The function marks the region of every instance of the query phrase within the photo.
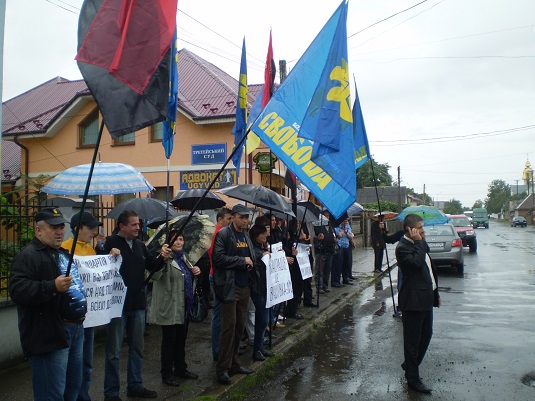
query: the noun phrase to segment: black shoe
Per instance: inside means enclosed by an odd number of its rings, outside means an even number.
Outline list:
[[[270,351],[264,349],[264,350],[261,351],[263,356],[267,358],[274,356],[274,355],[275,354]]]
[[[306,303],[305,302],[304,307],[316,307],[318,306],[314,303],[312,302],[310,303]]]
[[[349,281],[344,281],[343,284],[346,285],[353,285],[353,283]]]
[[[323,291],[325,291],[327,293],[331,291],[330,289],[326,288],[324,288]]]
[[[146,388],[144,388],[140,391],[135,392],[133,391],[127,390],[127,395],[128,397],[147,398],[157,398],[157,392],[155,391],[150,390]]]
[[[265,361],[266,359],[266,358],[261,351],[255,351],[252,356],[252,359],[255,361]]]
[[[195,380],[199,378],[199,376],[187,370],[178,373],[177,376],[184,378],[189,379]]]
[[[357,280],[355,279],[357,278],[352,276],[348,278],[348,280],[353,281]]]
[[[409,388],[418,392],[426,394],[431,394],[432,390],[431,389],[424,385],[422,381],[416,381],[418,382],[410,383],[409,381],[408,386]]]
[[[406,368],[406,365],[404,361],[401,365],[401,367],[405,372]]]
[[[162,378],[162,382],[170,386],[177,387],[180,385],[179,380],[174,376],[169,376],[171,377],[166,377]]]
[[[340,284],[332,284],[331,287],[339,288],[343,286]]]
[[[240,368],[231,369],[230,374],[234,375],[235,374],[246,374],[246,375],[254,373],[255,371],[251,369],[244,367],[238,367]]]
[[[226,370],[217,374],[217,379],[220,384],[222,384],[227,385],[231,383],[231,380],[227,371]]]
[[[304,316],[299,313],[297,313],[292,317],[295,319],[300,320],[304,319]]]
[[[122,401],[122,399],[118,396],[107,396],[109,397],[105,397],[104,401]]]
[[[374,273],[379,273],[377,274],[382,273],[382,270],[380,269],[376,269],[375,268]]]

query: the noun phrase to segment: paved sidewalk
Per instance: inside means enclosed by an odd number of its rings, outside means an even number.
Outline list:
[[[190,323],[187,343],[186,358],[189,370],[199,375],[199,380],[180,379],[181,385],[177,387],[169,387],[161,382],[160,369],[160,351],[161,329],[157,326],[148,326],[145,344],[143,376],[145,387],[158,391],[158,400],[191,400],[201,395],[219,396],[231,390],[233,386],[245,377],[244,375],[233,376],[231,386],[218,385],[215,374],[215,364],[212,360],[210,330],[211,312],[204,322]],[[357,248],[353,253],[353,272],[357,279],[354,285],[345,285],[340,288],[332,288],[332,292],[320,295],[319,308],[300,307],[299,312],[306,318],[302,320],[288,319],[285,322],[286,327],[273,330],[273,346],[272,351],[278,354],[284,353],[296,343],[306,337],[313,325],[324,321],[331,316],[356,294],[372,284],[378,275],[373,273],[373,248]],[[0,372],[0,400],[19,401],[27,401],[32,399],[30,370],[27,362],[7,371]],[[104,361],[104,332],[100,331],[97,335],[95,347],[93,382],[90,393],[94,401],[103,401]],[[121,357],[121,396],[122,400],[133,399],[126,397],[126,373],[127,347],[124,345]],[[248,346],[241,358],[243,365],[259,371],[266,362],[252,362],[252,347]],[[394,264],[394,248],[389,246],[390,265]],[[316,292],[314,288],[314,298],[316,303]]]

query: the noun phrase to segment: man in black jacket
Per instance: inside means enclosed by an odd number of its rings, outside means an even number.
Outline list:
[[[146,300],[145,293],[145,269],[153,271],[161,269],[171,253],[171,249],[165,243],[160,251],[161,259],[152,255],[143,242],[138,237],[140,226],[138,215],[132,211],[123,211],[118,218],[118,233],[107,238],[104,247],[104,253],[109,253],[112,248],[118,248],[123,259],[120,269],[120,273],[127,287],[122,316],[111,320],[107,326],[104,392],[105,401],[119,401],[120,383],[119,371],[120,365],[119,357],[124,333],[126,328],[128,347],[127,397],[157,398],[157,393],[144,387],[142,376]]]
[[[214,290],[220,304],[220,312],[221,330],[219,342],[219,357],[216,367],[217,380],[222,384],[230,384],[230,374],[250,374],[255,372],[240,365],[239,356],[239,344],[244,331],[250,295],[249,281],[254,275],[248,273],[254,269],[253,245],[247,233],[248,224],[251,213],[245,206],[237,204],[232,208],[233,220],[229,226],[223,228],[217,233],[212,254]]]
[[[408,214],[402,224],[406,233],[396,247],[396,256],[398,265],[402,272],[403,280],[398,296],[399,306],[402,312],[404,348],[404,354],[405,360],[402,365],[409,388],[422,393],[430,393],[431,389],[422,382],[419,375],[419,367],[424,357],[432,336],[433,320],[433,307],[439,307],[441,302],[438,291],[436,271],[427,253],[428,247],[425,239],[424,224],[421,217],[415,214]]]
[[[61,248],[66,220],[57,208],[46,208],[35,215],[35,237],[16,257],[12,266],[9,289],[11,298],[17,305],[19,330],[22,349],[31,364],[34,400],[76,400],[82,383],[83,322],[87,311],[87,304],[81,281],[75,264],[71,265],[70,275],[66,276],[69,259],[68,252]]]

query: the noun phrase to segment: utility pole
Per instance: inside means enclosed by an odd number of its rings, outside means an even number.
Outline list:
[[[401,189],[400,170],[400,166],[398,166],[397,171],[398,175],[397,179],[398,185],[398,213],[401,213],[401,208],[402,204],[401,199]]]
[[[424,183],[423,188],[423,201],[425,206],[427,204],[426,199],[426,195],[425,190],[426,192],[425,185]]]

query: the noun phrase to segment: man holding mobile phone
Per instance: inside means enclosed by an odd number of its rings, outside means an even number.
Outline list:
[[[415,214],[408,214],[402,224],[406,234],[399,242],[396,248],[396,256],[398,265],[402,272],[403,279],[399,292],[399,307],[402,312],[404,351],[405,360],[401,366],[405,371],[405,375],[409,388],[421,393],[431,393],[431,389],[422,382],[419,375],[419,367],[424,357],[432,336],[433,320],[433,307],[439,307],[441,303],[440,297],[438,292],[436,271],[428,255],[428,248],[425,238],[424,224],[422,218]]]

